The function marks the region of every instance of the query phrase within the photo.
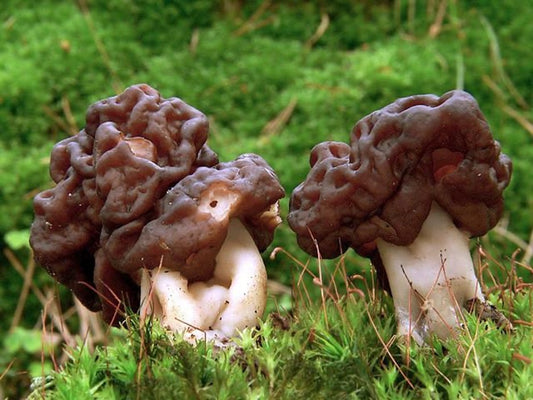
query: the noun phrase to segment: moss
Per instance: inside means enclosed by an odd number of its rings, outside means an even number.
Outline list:
[[[210,145],[226,160],[244,152],[258,152],[274,167],[288,193],[306,176],[310,149],[321,140],[346,140],[355,121],[401,96],[418,93],[441,93],[461,85],[476,97],[505,153],[514,158],[514,179],[506,192],[508,229],[527,242],[533,225],[530,170],[533,159],[530,133],[515,115],[531,120],[531,63],[527,62],[532,39],[531,10],[527,2],[514,0],[501,7],[498,3],[482,1],[447,2],[375,1],[225,1],[174,2],[159,0],[90,0],[77,2],[44,0],[37,7],[30,1],[5,0],[0,11],[0,88],[0,121],[2,140],[0,155],[0,238],[11,231],[27,229],[32,220],[31,193],[50,185],[46,161],[52,144],[83,127],[86,108],[93,102],[112,95],[130,85],[144,81],[159,89],[164,97],[177,96],[208,114],[211,122]],[[337,387],[352,397],[378,396],[414,396],[406,380],[377,343],[368,320],[351,320],[362,332],[358,338],[338,327],[323,333],[322,342],[309,343],[309,331],[321,313],[314,307],[293,332],[267,335],[271,348],[247,348],[244,372],[219,359],[207,361],[207,353],[185,355],[203,363],[194,376],[199,393],[208,397],[220,389],[222,394],[234,391],[250,397],[279,396],[312,397],[314,390],[322,397],[340,397]],[[406,373],[420,396],[478,397],[480,381],[486,394],[532,397],[518,384],[531,381],[531,368],[506,354],[512,372],[499,381],[490,373],[470,379],[457,374],[465,357],[451,361],[449,369],[437,359],[421,354],[426,370],[408,367]],[[191,384],[187,378],[173,387],[171,369],[184,370],[181,362],[156,358],[160,375],[147,375],[143,386],[130,387],[136,357],[130,358],[122,371],[110,370],[103,354],[90,361],[100,366],[98,374],[87,375],[83,388],[92,387],[102,398],[123,398],[140,390],[148,397],[159,378],[176,390]],[[2,282],[2,315],[10,315],[15,308],[22,280],[4,257],[0,266]],[[270,277],[289,285],[298,280],[300,271],[287,257],[279,256],[272,260],[265,256]],[[507,268],[517,245],[494,233],[482,241],[489,244],[492,255]],[[273,246],[281,246],[304,264],[309,258],[298,249],[293,233],[285,224],[280,227]],[[262,129],[292,101],[297,103],[282,130],[267,135]],[[360,273],[371,279],[367,262],[349,253],[345,261],[350,274]],[[22,327],[31,328],[39,317],[39,301],[31,294]],[[429,35],[440,4],[448,4],[437,35]],[[493,351],[510,343],[493,334],[493,343],[482,344]],[[311,47],[309,41],[328,14],[327,28]],[[16,372],[8,373],[0,385],[18,388]],[[35,281],[40,288],[52,286],[42,270]],[[529,305],[518,302],[516,308],[527,321]],[[320,289],[309,283],[310,297],[320,299]],[[117,359],[132,350],[126,346],[117,346]],[[523,344],[512,347],[516,353],[530,356]],[[519,267],[521,278],[531,282],[530,271]],[[392,327],[386,324],[377,328],[387,338]],[[307,387],[303,380],[304,372],[316,377]],[[359,381],[351,369],[360,370],[367,383]],[[10,321],[7,317],[0,334],[2,340]],[[287,215],[288,201],[282,201],[282,215]],[[21,396],[15,391],[4,394],[14,398]],[[484,369],[497,359],[488,357]],[[347,335],[358,345],[347,345]],[[501,271],[494,263],[490,263],[490,270]],[[24,265],[28,254],[20,253]],[[335,261],[323,265],[334,269]],[[451,380],[440,379],[440,371]]]

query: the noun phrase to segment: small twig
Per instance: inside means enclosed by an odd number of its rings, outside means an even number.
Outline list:
[[[516,245],[525,252],[522,262],[529,264],[533,253],[533,230],[530,237],[530,242],[528,243],[515,234],[509,231],[499,224],[493,228],[493,232],[508,240],[512,243]]]
[[[533,123],[529,121],[526,117],[508,105],[504,105],[502,108],[503,111],[518,122],[529,134],[533,136]]]
[[[78,0],[78,4],[85,20],[87,24],[92,37],[98,51],[102,59],[112,78],[111,83],[114,90],[117,94],[121,92],[122,83],[121,84],[117,73],[113,67],[108,53],[103,42],[100,39],[97,34],[96,29],[89,10],[86,0]]]
[[[19,298],[13,317],[9,331],[12,332],[17,327],[20,322],[30,289],[35,269],[35,263],[32,256],[30,257],[28,263],[24,276],[23,286],[20,293]]]
[[[268,279],[267,282],[267,289],[268,293],[270,293],[274,295],[291,295],[293,290],[289,287],[285,285],[280,282],[270,279]]]
[[[482,80],[489,88],[501,102],[504,102],[506,95],[505,93],[491,77],[487,75],[482,75]]]
[[[465,374],[468,369],[466,365],[471,354],[473,354],[474,362],[479,380],[479,384],[480,388],[479,391],[482,396],[486,399],[486,395],[484,392],[484,388],[482,376],[481,369],[479,362],[479,358],[477,352],[475,344],[479,336],[479,332],[480,324],[476,324],[476,329],[473,337],[470,335],[470,331],[467,329],[466,331],[470,341],[470,344],[465,354],[463,365],[461,372],[461,381],[464,380]]]
[[[313,242],[317,252],[318,266],[319,277],[318,278],[321,284],[320,287],[321,301],[324,314],[326,317],[325,319],[326,329],[329,329],[327,314],[327,310],[325,298],[325,289],[321,282],[323,282],[322,275],[322,259],[318,242],[309,228],[308,227],[308,232]],[[316,281],[316,276],[315,279]]]
[[[69,347],[73,347],[76,345],[76,341],[66,325],[65,321],[61,312],[60,307],[58,303],[56,294],[53,290],[49,290],[46,295],[47,300],[46,304],[44,308],[44,315],[48,315],[56,329],[58,330],[63,340]],[[44,330],[44,324],[43,327]]]
[[[70,133],[70,128],[67,122],[54,111],[53,109],[46,105],[43,105],[43,110],[46,115],[52,119],[62,131]]]
[[[506,95],[503,91],[492,78],[486,75],[483,75],[482,78],[483,81],[496,96],[501,104],[500,106],[503,111],[512,118],[533,136],[533,123],[528,120],[527,117],[522,114],[507,104],[505,102]]]
[[[327,30],[329,26],[330,20],[329,15],[325,13],[321,15],[321,20],[319,25],[316,30],[311,37],[307,40],[305,44],[305,48],[309,50],[317,43]]]
[[[434,370],[446,381],[448,385],[452,385],[452,380],[443,373],[432,360],[430,363]]]
[[[195,55],[198,47],[199,39],[199,31],[198,29],[194,29],[192,33],[190,42],[189,47],[189,51],[190,51],[192,55]]]
[[[491,56],[496,73],[518,105],[524,109],[528,109],[529,107],[526,101],[520,94],[505,71],[503,66],[499,43],[498,42],[497,36],[493,28],[488,19],[482,16],[480,20],[486,31],[490,44]]]
[[[532,359],[519,353],[515,352],[514,354],[513,352],[512,358],[523,362],[528,365],[532,363]]]
[[[41,316],[41,329],[42,337],[45,337],[52,333],[52,329],[51,328],[50,333],[48,333],[47,328],[46,318],[48,313],[47,308],[48,310],[48,304],[45,304],[42,311]],[[50,352],[50,357],[52,362],[54,366],[54,370],[58,371],[58,365],[54,352]],[[42,343],[41,356],[41,365],[44,365],[45,359],[45,348],[44,343]],[[44,392],[44,388],[43,386],[43,390]]]
[[[411,333],[414,330],[412,317],[413,313],[412,304],[412,300],[413,296],[409,295],[408,306],[409,319],[408,330],[409,334],[407,335],[406,342],[406,357],[405,361],[408,368],[410,365],[411,357],[409,349],[411,348],[411,343],[412,337]],[[413,290],[411,281],[409,283],[411,290]],[[402,270],[405,276],[405,274],[404,268],[402,264]]]
[[[18,259],[17,259],[12,251],[8,249],[4,249],[4,254],[9,261],[11,265],[23,279],[24,277],[25,279],[26,271],[23,266]],[[44,306],[47,300],[41,290],[34,284],[32,280],[30,280],[30,287],[32,291],[39,301]]]
[[[268,122],[264,127],[261,132],[262,140],[265,141],[271,136],[279,134],[290,119],[292,115],[297,104],[297,98],[292,98],[286,107],[273,119]]]
[[[0,381],[6,376],[9,371],[16,360],[17,359],[14,359],[9,362],[9,363],[5,368],[3,372],[0,375]],[[0,399],[4,399],[3,398],[1,395],[1,391],[0,393]]]
[[[78,128],[74,117],[71,110],[70,103],[67,97],[66,96],[62,96],[61,102],[64,115],[69,127],[68,131],[70,135],[74,135],[78,133],[79,129]]]
[[[411,389],[415,390],[415,387],[401,368],[396,360],[390,351],[389,346],[383,339],[380,334],[373,320],[368,308],[366,308],[366,312],[370,322],[377,337],[383,347],[383,348],[393,363],[396,368],[402,376]]]
[[[414,288],[412,282],[407,275],[403,265],[400,266],[403,273],[410,287],[410,290],[415,294],[421,310],[422,311],[415,322],[416,327],[421,319],[430,307],[433,311],[450,332],[452,336],[455,336],[456,334],[452,326],[447,322],[438,309],[433,306],[431,301],[428,301],[433,292],[437,287],[442,273],[443,278],[450,298],[453,303],[453,307],[456,312],[457,323],[464,322],[464,316],[461,311],[461,307],[458,303],[446,273],[446,269],[445,267],[446,261],[441,252],[440,257],[441,264],[439,271],[432,284],[429,290],[424,297],[418,290]],[[409,302],[409,315],[411,315],[411,305]],[[411,328],[411,319],[409,328],[410,330]],[[460,317],[463,321],[458,321]],[[409,331],[409,335],[411,334],[411,330]]]
[[[416,0],[408,0],[408,27],[409,33],[410,35],[414,35],[415,29],[415,25],[416,5]]]
[[[115,293],[107,283],[102,283],[108,291],[113,297],[115,301],[110,299],[102,293],[101,293],[93,286],[86,282],[80,281],[79,284],[83,285],[92,290],[98,295],[100,299],[104,301],[111,306],[114,307],[114,312],[113,316],[109,322],[109,325],[113,325],[118,315],[124,314],[120,308],[122,301],[119,296]]]
[[[341,273],[345,280],[346,289],[348,290],[349,286],[348,285],[346,270],[344,262],[345,255],[344,253],[336,264],[332,274],[331,275],[329,284],[327,290],[331,295],[334,301],[337,302],[340,300],[341,296],[335,278],[339,273],[341,266],[344,273]]]
[[[240,36],[267,25],[274,21],[274,17],[272,16],[265,19],[259,22],[259,19],[271,5],[271,0],[265,0],[251,16],[248,20],[243,23],[240,28],[235,31],[234,34],[236,36]]]
[[[101,321],[97,314],[88,310],[75,296],[74,301],[76,312],[79,318],[80,323],[79,334],[80,337],[84,338],[84,341],[88,347],[89,351],[94,351],[94,344],[104,342],[106,337],[104,330],[101,325]]]
[[[449,279],[447,275],[445,265],[446,261],[441,252],[440,256],[441,268],[439,271],[439,276],[441,271],[442,271],[448,294],[453,304],[454,309],[456,317],[456,322],[459,324],[466,324],[466,319],[463,313],[463,305],[460,305],[456,297]],[[445,324],[454,337],[454,329],[448,325],[438,312],[437,313]],[[475,288],[475,292],[481,291],[479,281],[476,281]],[[437,282],[434,283],[437,284]]]
[[[533,327],[533,322],[529,321],[519,320],[515,320],[512,322],[516,325],[522,325],[526,326]]]
[[[432,39],[433,38],[437,37],[441,31],[444,18],[446,14],[447,4],[447,0],[444,0],[440,1],[436,16],[434,21],[430,27],[429,30],[429,35]]]
[[[302,269],[299,273],[298,278],[294,284],[293,292],[296,292],[296,288],[303,288],[305,293],[308,304],[312,304],[311,298],[305,284],[303,284],[303,278],[306,272],[310,274],[311,276],[315,277],[315,275],[308,269],[309,259],[305,264],[301,262],[294,256],[281,247],[277,247],[270,253],[270,259],[274,260],[278,253],[282,253],[286,255],[292,261]]]
[[[524,255],[521,261],[526,264],[530,264],[531,259],[533,255],[533,229],[530,234],[529,243]]]

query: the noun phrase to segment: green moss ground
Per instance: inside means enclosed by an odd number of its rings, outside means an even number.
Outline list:
[[[514,251],[530,241],[533,219],[531,168],[533,164],[532,91],[533,65],[530,61],[530,45],[533,40],[532,11],[527,2],[449,1],[287,1],[214,1],[44,0],[40,2],[4,0],[0,12],[0,244],[4,251],[0,258],[0,397],[18,398],[28,394],[31,378],[45,374],[48,387],[36,391],[54,399],[78,389],[81,398],[162,398],[162,389],[199,398],[331,397],[336,398],[532,398],[531,281],[530,259]],[[468,319],[468,333],[451,343],[435,343],[435,351],[412,349],[408,361],[396,341],[385,347],[395,330],[390,300],[378,291],[377,295],[357,281],[365,296],[354,294],[322,304],[320,288],[304,277],[311,301],[302,301],[303,284],[295,284],[308,257],[297,248],[294,236],[284,223],[265,257],[271,280],[297,288],[297,302],[285,293],[272,296],[268,311],[294,315],[289,330],[282,330],[268,318],[259,332],[246,334],[240,349],[214,353],[210,348],[193,349],[184,344],[170,342],[161,331],[111,331],[111,345],[92,352],[69,348],[73,360],[62,370],[41,346],[42,294],[55,291],[67,316],[73,300],[39,268],[33,275],[27,298],[19,299],[25,283],[15,267],[18,259],[22,274],[29,264],[27,232],[32,220],[31,198],[35,192],[51,185],[46,169],[52,144],[83,127],[87,105],[141,81],[151,84],[166,97],[177,96],[204,112],[211,121],[210,145],[224,161],[246,152],[258,152],[273,166],[288,194],[307,174],[309,149],[323,140],[346,140],[356,120],[402,96],[421,93],[441,93],[462,87],[476,97],[496,137],[514,162],[513,180],[506,192],[505,225],[477,242],[491,256],[485,259],[489,274],[484,281],[503,312],[520,322],[512,335]],[[367,261],[348,253],[342,267],[348,275],[362,274],[371,288],[372,275]],[[293,105],[288,120],[272,130],[268,124]],[[271,260],[267,255],[275,247],[283,247],[296,261],[281,253]],[[68,318],[68,328],[75,333],[82,324],[76,316]],[[18,304],[23,304],[23,318],[12,323]],[[57,342],[51,351],[59,361],[63,342]],[[325,272],[334,270],[339,260],[323,263]],[[287,216],[288,199],[282,201],[282,215]],[[374,296],[384,299],[382,307],[373,303]],[[310,260],[310,270],[318,272],[317,262]],[[439,6],[445,11],[439,20]]]

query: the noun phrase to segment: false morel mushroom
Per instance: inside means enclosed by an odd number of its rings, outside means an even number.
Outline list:
[[[442,96],[420,95],[402,98],[360,120],[353,129],[349,144],[334,142],[319,143],[312,151],[310,158],[311,169],[305,181],[296,188],[291,197],[288,222],[297,235],[299,246],[314,256],[333,258],[352,248],[359,254],[370,258],[393,298],[399,334],[412,336],[419,343],[423,343],[431,333],[446,339],[461,325],[461,309],[474,301],[485,304],[485,299],[475,272],[469,249],[469,238],[483,235],[496,225],[503,212],[503,191],[509,182],[512,168],[510,159],[500,152],[500,146],[493,138],[487,122],[474,98],[464,91],[451,91]]]
[[[164,99],[154,88],[142,84],[130,87],[121,94],[95,103],[88,109],[85,128],[75,135],[56,144],[51,152],[50,175],[57,185],[38,194],[34,200],[35,219],[32,225],[30,242],[36,259],[56,280],[65,285],[92,311],[101,311],[105,322],[115,325],[121,321],[126,308],[159,318],[165,326],[182,333],[191,341],[204,337],[221,339],[235,335],[239,330],[254,326],[264,310],[266,298],[266,270],[260,254],[272,241],[274,230],[281,221],[278,214],[278,200],[284,196],[284,191],[270,166],[259,156],[252,154],[241,155],[234,161],[220,163],[217,156],[207,145],[208,121],[204,114],[177,98]]]

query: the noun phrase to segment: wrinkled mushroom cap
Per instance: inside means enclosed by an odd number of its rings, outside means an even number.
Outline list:
[[[199,168],[170,189],[157,204],[154,210],[156,217],[149,220],[139,220],[116,229],[102,239],[104,250],[115,267],[125,273],[131,273],[141,268],[152,269],[160,267],[170,270],[178,271],[190,281],[206,280],[212,277],[215,266],[215,258],[226,237],[230,218],[239,218],[248,230],[260,251],[264,250],[272,241],[274,230],[281,221],[275,209],[278,200],[283,197],[284,192],[272,170],[261,157],[253,154],[245,154],[230,162],[218,164],[211,168]]]
[[[437,202],[452,218],[457,227],[474,236],[483,235],[497,223],[503,212],[503,190],[509,183],[511,172],[511,160],[500,152],[500,146],[492,137],[489,127],[474,98],[464,91],[451,91],[439,97],[432,95],[421,95],[402,98],[360,120],[353,129],[349,145],[337,142],[323,142],[312,150],[310,162],[312,168],[305,181],[296,188],[292,194],[288,219],[291,228],[297,233],[299,245],[308,253],[329,258],[338,256],[351,246],[361,255],[375,254],[375,240],[379,238],[396,245],[408,245],[416,238],[430,210],[432,202]]]
[[[86,126],[79,133],[56,144],[51,154],[50,173],[57,186],[37,194],[34,200],[35,219],[32,225],[30,241],[37,262],[61,283],[70,288],[83,304],[93,311],[103,309],[105,318],[109,323],[113,319],[122,300],[134,310],[139,306],[139,267],[156,268],[162,261],[167,267],[177,269],[183,266],[185,275],[201,280],[211,274],[216,253],[224,239],[227,222],[213,222],[209,216],[197,211],[201,198],[217,188],[232,192],[238,198],[227,216],[241,218],[261,248],[267,247],[279,219],[269,211],[284,193],[272,170],[260,156],[247,155],[230,163],[218,164],[218,157],[206,144],[208,133],[208,121],[204,114],[177,98],[164,99],[152,87],[142,84],[130,87],[121,94],[98,102],[89,107],[86,117]],[[186,244],[165,235],[181,235]],[[209,251],[203,250],[202,245],[209,246]]]

